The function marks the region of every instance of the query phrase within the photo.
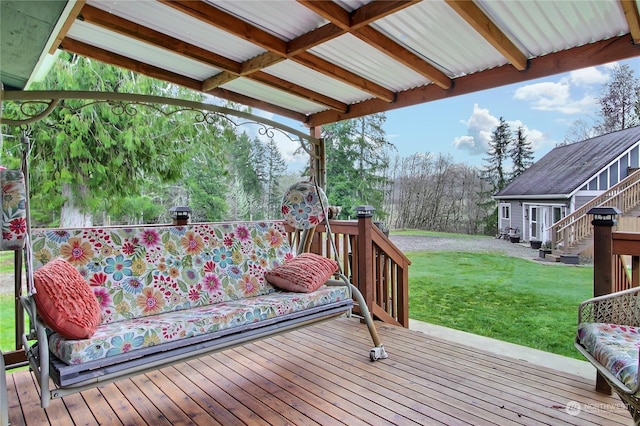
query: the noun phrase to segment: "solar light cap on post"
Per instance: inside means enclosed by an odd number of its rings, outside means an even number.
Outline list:
[[[368,217],[372,217],[375,210],[374,206],[369,205],[365,205],[363,206],[359,206],[355,208],[356,213],[358,218]]]
[[[192,209],[187,206],[175,206],[170,208],[169,212],[170,211],[173,222],[173,225],[178,225],[180,226],[187,225]]]
[[[599,207],[595,207],[589,210],[587,214],[593,215],[592,225],[596,226],[613,226],[616,222],[616,217],[622,213],[617,207],[609,206],[601,206]]]

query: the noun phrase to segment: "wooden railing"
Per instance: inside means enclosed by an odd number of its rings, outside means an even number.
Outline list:
[[[595,198],[579,208],[569,215],[554,224],[551,229],[552,244],[552,248],[566,254],[570,248],[575,246],[581,241],[591,236],[591,219],[587,213],[592,207],[607,206],[611,206],[619,208],[623,212],[627,212],[640,204],[640,171],[639,169],[601,195]]]
[[[372,221],[370,217],[359,217],[357,221],[329,221],[333,239],[327,238],[326,227],[322,224],[316,227],[315,234],[309,251],[339,260],[342,271],[362,293],[369,309],[375,318],[384,322],[409,328],[408,299],[408,269],[411,262]],[[292,235],[297,235],[294,241],[300,236],[290,228]],[[332,240],[336,247],[337,255],[334,253]]]
[[[611,285],[611,292],[625,290],[634,287],[640,286],[640,233],[634,232],[612,232],[611,242],[613,262]],[[627,261],[623,257],[630,257],[631,261],[631,266],[629,269]]]

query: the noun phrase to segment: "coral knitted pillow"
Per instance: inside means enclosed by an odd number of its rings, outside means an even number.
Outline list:
[[[307,293],[315,291],[325,283],[338,269],[338,265],[336,261],[313,253],[303,253],[285,263],[274,268],[266,273],[266,278],[268,282],[282,289],[290,291]]]
[[[101,321],[100,307],[96,298],[89,285],[80,274],[77,269],[63,259],[56,259],[49,262],[34,272],[34,285],[37,292],[33,295],[38,312],[45,325],[54,331],[69,339],[82,339],[91,337]]]

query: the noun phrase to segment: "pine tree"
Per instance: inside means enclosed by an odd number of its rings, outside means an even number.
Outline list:
[[[327,183],[329,204],[342,206],[341,218],[353,217],[355,207],[362,205],[371,205],[376,209],[375,216],[383,219],[385,215],[383,208],[385,191],[387,191],[389,182],[386,174],[390,161],[388,152],[396,147],[387,140],[383,127],[386,118],[383,112],[355,119],[340,122],[324,126],[324,134],[326,146],[327,166]]]
[[[508,173],[506,169],[506,162],[509,157],[509,148],[513,140],[511,131],[509,126],[502,116],[500,119],[500,124],[494,129],[489,145],[488,153],[489,157],[484,159],[487,163],[484,169],[485,180],[491,183],[493,188],[493,192],[497,192],[504,188],[508,182]]]
[[[271,138],[266,145],[266,182],[265,195],[267,218],[278,218],[281,214],[281,202],[284,191],[281,184],[281,178],[288,168],[284,160],[274,139]]]
[[[523,173],[528,168],[533,164],[533,151],[531,142],[528,141],[522,126],[518,126],[513,144],[509,151],[509,155],[513,162],[513,169],[511,177],[511,180]]]

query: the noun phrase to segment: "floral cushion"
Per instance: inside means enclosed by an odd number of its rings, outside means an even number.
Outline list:
[[[578,337],[581,343],[592,356],[629,388],[633,389],[637,383],[640,338],[639,329],[632,326],[623,326],[614,324],[598,323],[583,323],[578,326]]]
[[[323,190],[311,182],[298,182],[289,187],[285,193],[282,200],[281,211],[286,222],[293,227],[297,229],[308,229],[317,225],[323,221],[327,215],[328,201],[327,197]]]
[[[65,363],[72,365],[91,361],[91,369],[115,362],[107,358],[161,344],[182,346],[180,340],[245,325],[349,299],[347,287],[325,286],[310,294],[281,292],[265,280],[266,272],[294,258],[282,222],[242,223],[204,223],[203,224],[69,229],[43,229],[31,231],[35,274],[54,259],[61,258],[74,267],[89,284],[100,305],[102,321],[90,338],[79,340],[68,339],[58,333],[52,333],[49,338],[50,350]]]
[[[26,234],[26,197],[24,175],[20,170],[12,170],[2,169],[0,172],[0,184],[2,188],[0,193],[2,204],[2,237],[0,240],[0,250],[19,250],[23,248],[24,244],[24,238]]]
[[[307,294],[280,292],[244,299],[220,303],[208,306],[199,306],[189,310],[183,310],[142,317],[122,322],[114,322],[100,325],[91,338],[82,340],[67,340],[57,333],[50,336],[49,340],[50,350],[64,362],[70,365],[91,361],[104,360],[91,368],[110,364],[108,358],[127,352],[133,352],[150,346],[173,342],[183,339],[266,320],[323,305],[349,299],[347,287],[324,286],[316,292]]]
[[[101,307],[102,323],[108,323],[184,309],[207,306],[213,303],[228,302],[252,296],[268,294],[277,290],[265,280],[265,272],[293,257],[282,222],[209,223],[180,226],[163,225],[159,226],[115,227],[66,229],[33,229],[31,238],[34,255],[34,270],[59,256],[77,268],[90,285]]]

